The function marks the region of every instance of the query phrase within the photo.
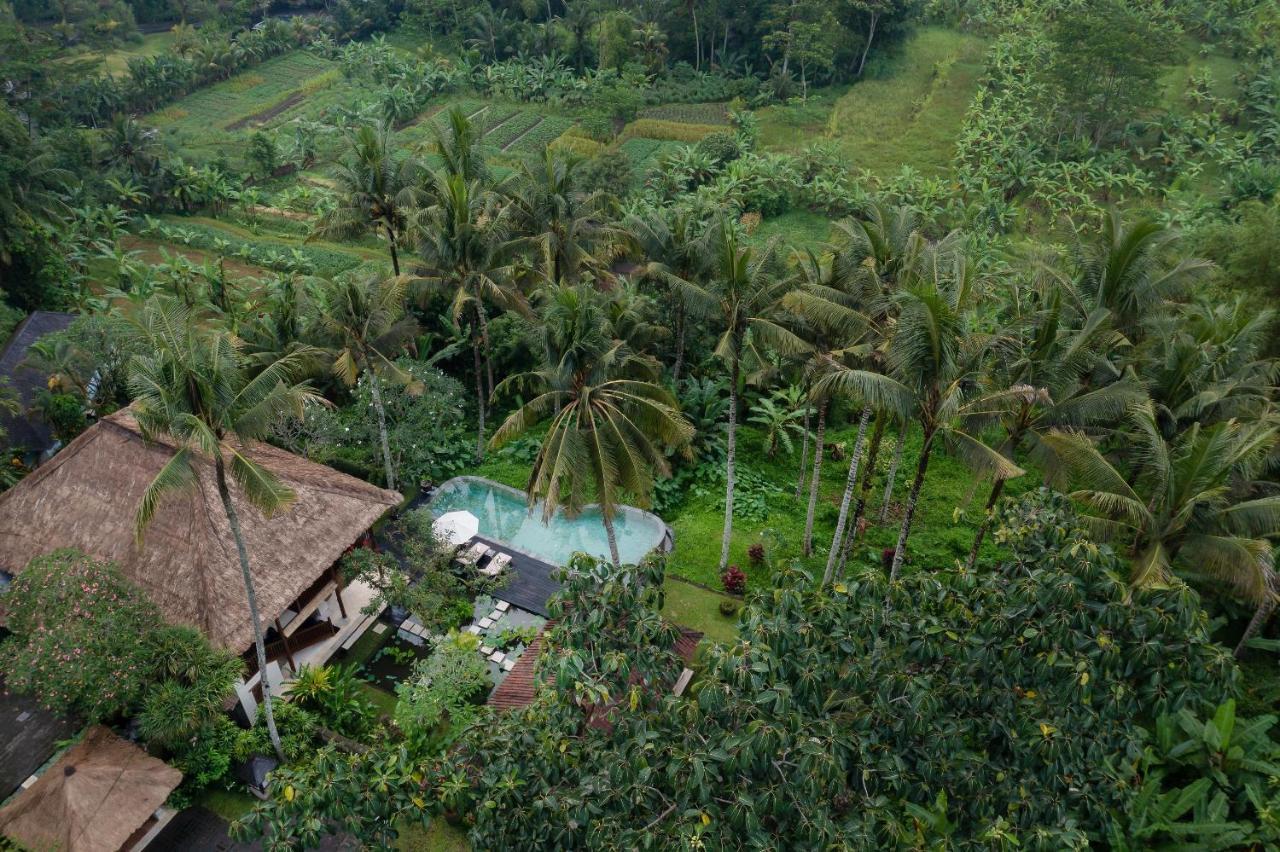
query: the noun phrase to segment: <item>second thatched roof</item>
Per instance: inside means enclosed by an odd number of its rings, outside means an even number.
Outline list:
[[[17,485],[0,495],[0,569],[17,574],[34,558],[62,548],[76,548],[92,556],[116,562],[127,577],[146,592],[170,621],[198,627],[216,644],[238,653],[252,645],[252,629],[235,545],[217,493],[211,462],[198,463],[199,486],[190,493],[171,495],[161,507],[140,546],[134,536],[135,513],[146,488],[175,451],[171,444],[145,442],[132,415],[126,410],[104,418]],[[268,519],[232,491],[247,546],[261,615],[268,623],[311,586],[387,509],[400,503],[400,495],[266,444],[253,444],[246,453],[297,493],[291,509]]]

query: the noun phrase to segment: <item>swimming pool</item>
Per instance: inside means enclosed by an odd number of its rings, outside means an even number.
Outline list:
[[[469,511],[479,519],[479,535],[504,544],[543,561],[558,565],[565,565],[574,552],[584,552],[594,556],[609,558],[608,542],[598,508],[590,507],[572,519],[558,511],[547,525],[542,522],[542,505],[540,501],[530,512],[525,493],[495,482],[477,477],[457,477],[442,484],[431,497],[429,507],[435,516],[457,510]],[[627,564],[636,563],[651,551],[664,545],[669,535],[666,525],[656,516],[632,507],[619,507],[614,519],[615,534],[621,560]]]

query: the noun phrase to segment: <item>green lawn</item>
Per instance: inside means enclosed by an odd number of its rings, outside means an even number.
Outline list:
[[[836,462],[830,458],[831,447],[838,444],[851,449],[857,432],[855,424],[843,423],[826,431],[828,454],[824,459],[815,518],[814,554],[806,559],[801,555],[808,495],[796,500],[794,493],[798,472],[798,456],[764,457],[762,432],[751,426],[739,428],[739,482],[755,477],[769,490],[753,496],[751,486],[740,487],[737,499],[743,503],[761,499],[768,510],[763,519],[736,519],[731,540],[729,563],[738,565],[748,576],[749,588],[767,582],[770,562],[794,559],[815,574],[821,574],[832,539],[848,469],[848,456]],[[958,461],[939,451],[933,457],[913,528],[910,550],[911,564],[935,569],[948,568],[967,555],[989,484],[976,481]],[[668,563],[668,572],[714,589],[721,587],[718,567],[723,526],[722,485],[703,493],[691,492],[681,506],[663,516],[675,533],[675,546]],[[862,564],[879,565],[880,551],[895,544],[901,509],[920,447],[920,435],[914,431],[909,434],[887,523],[878,525],[880,499],[893,453],[893,433],[886,433],[867,513],[870,523],[866,536],[851,557]],[[499,451],[470,473],[522,488],[528,473],[528,466]],[[753,543],[765,544],[767,564],[753,565],[746,552]],[[1005,494],[1015,495],[1037,483],[1033,475],[1009,483]],[[997,554],[989,536],[982,555],[989,559]]]
[[[701,631],[707,639],[719,642],[732,642],[737,635],[737,616],[727,617],[719,613],[719,605],[727,596],[708,590],[677,577],[668,577],[664,587],[665,597],[664,615],[672,622],[678,625]]]
[[[927,174],[942,174],[950,165],[955,140],[968,107],[977,90],[984,63],[986,40],[940,27],[923,27],[911,35],[885,75],[819,94],[805,104],[770,107],[759,111],[764,145],[777,150],[795,150],[823,137],[835,143],[853,166],[864,168],[879,176],[893,175],[905,164]]]

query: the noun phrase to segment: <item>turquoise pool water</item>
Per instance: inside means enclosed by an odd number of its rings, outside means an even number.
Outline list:
[[[457,510],[469,511],[479,519],[479,536],[504,543],[551,564],[564,565],[575,551],[608,558],[608,543],[599,510],[590,508],[572,519],[558,512],[547,525],[542,522],[540,502],[531,512],[522,493],[482,479],[466,477],[450,480],[443,484],[432,497],[429,506],[435,516]],[[625,563],[636,563],[662,542],[666,529],[657,517],[628,507],[616,512],[614,524],[620,558]]]

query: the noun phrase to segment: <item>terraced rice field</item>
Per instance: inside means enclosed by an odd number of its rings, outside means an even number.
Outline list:
[[[625,140],[618,148],[629,157],[635,166],[644,167],[653,164],[664,155],[679,148],[685,147],[685,143],[666,140],[657,140],[641,137],[633,137]]]

